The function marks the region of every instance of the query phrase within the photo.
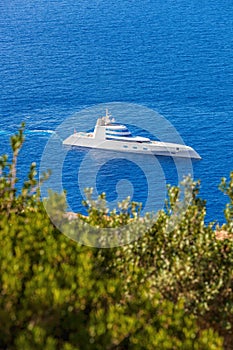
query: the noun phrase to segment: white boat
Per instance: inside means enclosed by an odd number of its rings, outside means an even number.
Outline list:
[[[137,136],[133,136],[126,126],[121,124],[115,123],[115,119],[111,118],[106,109],[106,114],[103,118],[98,118],[93,132],[75,132],[63,141],[63,145],[98,149],[122,152],[127,152],[145,154],[149,154],[165,156],[186,158],[201,159],[200,155],[191,147],[181,144],[171,143],[169,142],[155,141],[145,137]]]

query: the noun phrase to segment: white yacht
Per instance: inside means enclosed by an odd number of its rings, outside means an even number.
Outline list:
[[[98,119],[93,132],[75,132],[63,141],[63,145],[90,148],[123,152],[128,152],[157,155],[186,158],[201,159],[200,155],[191,147],[181,144],[170,143],[168,142],[155,141],[145,137],[137,136],[133,136],[126,126],[121,124],[115,123],[115,120],[110,118],[107,109],[104,117]]]

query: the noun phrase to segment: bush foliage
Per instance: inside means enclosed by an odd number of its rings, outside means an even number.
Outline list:
[[[200,184],[187,178],[182,185],[185,195],[181,197],[181,187],[172,187],[168,189],[168,199],[165,209],[161,211],[151,227],[139,239],[124,246],[108,249],[100,249],[79,245],[61,233],[50,221],[40,200],[35,164],[31,166],[28,177],[20,192],[16,191],[17,176],[16,172],[17,158],[24,139],[23,126],[11,140],[13,155],[11,162],[5,155],[0,158],[0,269],[0,349],[90,350],[157,349],[168,350],[179,349],[204,349],[209,350],[232,349],[233,339],[232,327],[233,323],[233,242],[230,235],[224,240],[218,240],[213,226],[205,224],[206,205],[198,196]],[[232,234],[233,210],[233,172],[228,183],[224,178],[220,187],[230,199],[225,211],[226,221],[223,230]],[[87,219],[91,224],[105,227],[107,212],[102,208],[99,212],[89,197],[89,215]],[[137,220],[124,213],[111,212],[110,219],[114,227],[130,220]],[[138,215],[135,205],[128,203],[129,207]],[[54,194],[50,200],[57,201],[59,196]]]

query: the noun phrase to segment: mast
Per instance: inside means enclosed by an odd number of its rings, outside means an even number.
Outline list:
[[[106,108],[106,112],[105,115],[102,119],[104,120],[105,124],[106,125],[111,123],[111,119],[110,118],[111,116],[108,111],[108,108]]]

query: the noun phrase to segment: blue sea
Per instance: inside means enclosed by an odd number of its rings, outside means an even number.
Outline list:
[[[68,119],[73,121],[72,127],[82,130],[84,126],[82,110],[103,110],[107,106],[114,111],[114,104],[136,106],[154,111],[170,124],[186,144],[191,146],[202,156],[202,160],[192,163],[193,178],[201,180],[201,197],[207,200],[207,221],[224,222],[223,212],[227,199],[217,188],[222,177],[228,177],[233,167],[232,151],[233,141],[233,2],[226,0],[189,0],[117,0],[94,0],[90,1],[48,0],[0,0],[0,132],[1,154],[10,152],[9,138],[17,129],[22,121],[26,122],[26,140],[19,159],[18,174],[20,180],[24,177],[31,162],[35,160],[39,168],[46,144],[57,134],[60,141],[67,135],[57,132],[62,124]],[[138,160],[125,157],[93,154],[88,161],[88,171],[84,171],[81,182],[77,180],[80,166],[89,152],[84,150],[70,150],[65,156],[61,175],[62,188],[66,190],[70,210],[82,211],[83,189],[79,186],[95,186],[98,193],[106,192],[108,202],[116,202],[118,189],[122,187],[124,196],[129,195],[149,210],[155,210],[153,198],[146,202],[151,190],[149,181],[156,179],[164,185],[178,183],[177,167],[172,159],[159,157],[153,160],[145,157]],[[155,119],[141,116],[142,128],[137,130],[138,120],[130,120],[133,130],[139,133],[156,131]],[[93,116],[88,129],[94,128],[95,120]]]

